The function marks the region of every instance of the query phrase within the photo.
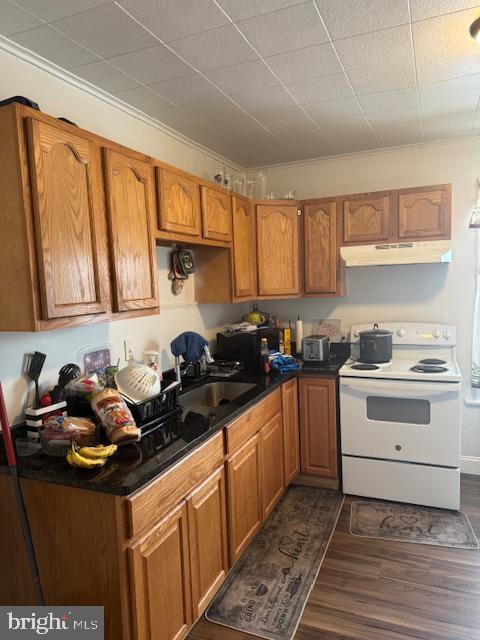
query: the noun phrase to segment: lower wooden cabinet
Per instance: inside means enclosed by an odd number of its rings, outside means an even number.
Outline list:
[[[155,527],[130,549],[130,554],[135,637],[138,640],[181,640],[187,633],[192,621],[192,615],[190,581],[190,560],[188,536],[187,506],[184,500],[180,506],[170,513]]]
[[[193,616],[194,620],[201,615],[225,579],[229,568],[228,554],[224,471],[223,466],[198,487],[187,500],[191,571],[191,581]]]
[[[337,467],[337,415],[336,380],[313,377],[300,379],[300,426],[301,448],[301,470],[305,473],[332,478],[336,478],[338,474]]]
[[[257,433],[242,447],[227,459],[228,506],[229,542],[230,561],[233,565],[238,559],[261,526],[262,518],[261,490],[259,468],[260,453],[259,448],[259,437]]]
[[[260,445],[260,469],[261,491],[262,519],[266,519],[273,509],[284,491],[285,484],[284,479],[283,452],[283,433],[282,414],[278,413],[259,431]]]
[[[298,388],[297,379],[292,379],[282,385],[282,409],[283,431],[284,455],[284,473],[286,486],[300,472],[299,430],[298,411]]]

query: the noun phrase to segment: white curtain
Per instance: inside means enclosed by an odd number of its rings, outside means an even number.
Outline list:
[[[480,388],[480,235],[478,230],[475,230],[476,236],[476,287],[474,311],[473,317],[472,338],[472,372],[471,385],[476,388]]]

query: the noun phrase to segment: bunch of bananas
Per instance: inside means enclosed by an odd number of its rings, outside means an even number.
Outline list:
[[[108,458],[117,451],[117,445],[111,444],[107,446],[101,445],[94,447],[86,447],[78,448],[73,442],[71,448],[66,458],[68,463],[73,467],[90,469],[102,467],[106,464]]]

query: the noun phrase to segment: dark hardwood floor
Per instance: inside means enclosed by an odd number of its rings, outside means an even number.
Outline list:
[[[480,551],[453,550],[449,548],[355,537],[349,533],[349,522],[351,498],[347,497],[337,527],[301,620],[294,640],[480,640]],[[480,476],[462,476],[462,509],[469,517],[476,534],[480,539]],[[190,632],[187,640],[251,640],[252,636],[225,628],[208,622],[203,617]]]

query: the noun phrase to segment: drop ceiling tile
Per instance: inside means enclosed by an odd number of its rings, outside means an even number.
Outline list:
[[[473,10],[461,11],[419,22],[413,23],[413,32],[416,55],[418,82],[422,84],[440,81],[462,76],[472,75],[480,72],[480,53],[478,45],[468,34],[468,27],[478,16],[479,10]]]
[[[157,118],[167,103],[157,94],[142,86],[121,91],[114,92],[114,95],[128,104],[140,110],[154,118]]]
[[[288,84],[288,88],[300,104],[305,104],[351,96],[353,93],[344,74],[340,73],[329,76],[311,79],[311,80]]]
[[[266,110],[255,114],[255,118],[263,124],[269,129],[273,129],[282,130],[290,127],[298,129],[305,125],[305,123],[310,121],[308,115],[298,106],[294,106],[292,107],[280,107],[269,110]]]
[[[372,136],[371,130],[364,116],[362,115],[357,115],[353,116],[348,116],[331,119],[324,121],[322,128],[326,135],[331,139],[351,135],[353,136],[364,137]]]
[[[249,18],[255,16],[267,13],[305,2],[305,0],[222,0],[218,0],[218,4],[223,8],[233,21],[237,21]]]
[[[408,0],[365,0],[356,3],[349,0],[315,0],[329,32],[333,39],[343,38],[399,25],[409,23]]]
[[[412,87],[408,88],[363,95],[359,95],[359,100],[363,110],[366,113],[371,113],[401,109],[416,109],[418,104],[416,89]]]
[[[272,110],[281,107],[295,106],[295,101],[280,84],[275,86],[244,93],[230,94],[232,99],[244,109],[250,113],[254,114],[259,112]]]
[[[159,45],[139,51],[132,52],[109,58],[109,62],[145,84],[151,84],[192,74],[192,69],[167,48],[163,45]]]
[[[451,114],[438,116],[430,118],[424,118],[423,123],[425,138],[428,140],[470,135],[473,126],[475,115],[475,111],[468,111],[464,113]]]
[[[401,109],[366,114],[366,116],[370,124],[374,127],[381,124],[395,127],[397,125],[407,122],[418,121],[420,117],[420,113],[418,107],[413,108]]]
[[[394,126],[383,123],[373,126],[374,132],[381,146],[385,147],[392,146],[396,146],[415,143],[423,140],[421,124],[420,120],[412,121],[400,123]]]
[[[36,27],[42,25],[42,22],[35,17],[25,11],[20,7],[13,4],[7,0],[3,0],[0,4],[0,33],[6,36]]]
[[[202,71],[206,71],[232,65],[254,59],[258,56],[239,33],[233,25],[227,25],[174,41],[169,45],[193,66]]]
[[[289,145],[290,150],[294,155],[293,159],[303,159],[323,157],[333,153],[333,149],[332,145],[329,141],[320,131],[316,131],[316,133],[296,136],[292,134],[286,141]],[[285,191],[292,189],[295,189],[295,185],[285,185]],[[279,192],[278,197],[282,196]]]
[[[111,92],[120,91],[138,86],[138,82],[114,67],[107,62],[103,61],[99,61],[79,66],[71,69],[72,73],[84,79],[107,92]]]
[[[171,41],[227,24],[228,19],[217,5],[211,0],[165,0],[118,0],[118,4],[123,7],[133,16],[157,36],[165,42]]]
[[[328,35],[312,2],[293,6],[238,22],[238,27],[258,51],[264,56],[269,56],[322,43],[328,42]]]
[[[335,45],[344,66],[347,70],[367,67],[371,65],[396,63],[400,60],[409,60],[413,63],[410,29],[409,24],[351,37],[336,42]]]
[[[14,41],[39,55],[56,64],[67,69],[82,64],[92,62],[99,59],[95,54],[78,45],[48,25],[44,25],[30,30],[19,33],[9,37]]]
[[[427,118],[444,115],[462,113],[474,110],[476,109],[478,101],[478,96],[470,96],[459,99],[449,100],[444,100],[424,105],[421,108],[423,118]]]
[[[368,94],[406,88],[415,86],[415,78],[414,67],[410,60],[400,61],[396,63],[385,65],[381,64],[377,64],[362,68],[349,70],[348,76],[356,94]]]
[[[434,83],[422,85],[418,86],[419,94],[420,104],[425,105],[449,99],[459,99],[471,96],[476,96],[480,95],[480,74],[474,74],[474,75],[452,79]]]
[[[328,100],[320,102],[315,102],[304,105],[305,110],[309,113],[311,117],[321,124],[325,120],[346,116],[361,115],[361,111],[358,103],[355,97],[346,97],[333,100]]]
[[[15,2],[41,19],[47,22],[53,21],[81,11],[87,10],[106,3],[107,0],[82,0],[80,4],[77,0],[15,0]]]
[[[294,82],[322,76],[327,76],[336,73],[342,72],[342,68],[335,53],[333,46],[329,43],[316,46],[283,53],[278,55],[266,58],[267,63],[284,83]]]
[[[417,21],[436,16],[475,7],[478,5],[478,0],[410,0],[412,19],[413,21]]]
[[[114,3],[110,3],[66,17],[52,24],[68,37],[105,58],[153,46],[157,41],[150,33],[131,18]]]
[[[228,93],[234,93],[252,91],[266,87],[270,87],[278,84],[278,80],[261,59],[257,58],[246,62],[205,72],[205,75],[224,91]]]
[[[186,105],[191,103],[198,102],[222,96],[221,94],[215,87],[199,74],[194,74],[157,83],[150,85],[151,89],[172,103],[179,105]]]
[[[208,126],[220,133],[230,133],[249,130],[250,126],[255,125],[255,121],[229,100],[223,96],[219,98],[185,105],[184,110]]]

